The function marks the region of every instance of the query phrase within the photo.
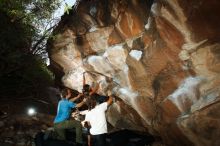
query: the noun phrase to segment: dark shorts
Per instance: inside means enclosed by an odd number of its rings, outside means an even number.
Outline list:
[[[106,132],[105,134],[93,135],[91,135],[92,143],[92,145],[97,146],[105,146],[106,144]]]

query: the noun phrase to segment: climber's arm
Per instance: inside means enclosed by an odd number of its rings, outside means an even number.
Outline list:
[[[91,88],[90,95],[94,94],[95,93],[99,90],[100,86],[98,82],[97,85],[93,88]]]
[[[84,95],[81,93],[79,93],[78,96],[75,97],[70,99],[70,101],[74,102],[75,101],[81,97],[82,96]]]

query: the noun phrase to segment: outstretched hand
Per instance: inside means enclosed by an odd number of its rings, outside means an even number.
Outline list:
[[[87,98],[84,98],[83,101],[85,104],[87,102]]]
[[[79,97],[83,96],[83,93],[79,93],[78,95]]]
[[[113,94],[111,90],[110,90],[108,90],[107,95],[108,96],[114,95]]]
[[[75,117],[79,114],[77,112],[73,112],[71,116],[74,117]]]

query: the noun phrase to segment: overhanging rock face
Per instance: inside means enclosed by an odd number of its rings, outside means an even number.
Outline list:
[[[80,0],[69,15],[64,15],[59,25],[54,32],[54,36],[48,42],[48,49],[52,65],[55,69],[65,73],[62,79],[63,84],[68,87],[76,90],[81,91],[82,87],[82,73],[86,72],[86,79],[89,84],[100,83],[100,94],[106,95],[107,91],[112,91],[119,99],[110,108],[108,112],[108,120],[114,127],[132,129],[150,133],[154,135],[161,136],[165,143],[169,145],[188,146],[192,145],[201,146],[215,146],[220,145],[220,113],[219,109],[220,79],[220,1],[216,0],[185,1],[175,0],[98,0]]]

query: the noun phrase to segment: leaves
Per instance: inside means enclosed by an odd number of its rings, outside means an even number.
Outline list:
[[[64,13],[67,13],[69,16],[69,11],[72,9],[71,6],[69,6],[66,2],[64,8]]]
[[[0,83],[0,91],[1,97],[9,97],[7,98],[30,96],[42,96],[47,86],[52,85],[54,76],[48,69],[44,61],[46,50],[45,44],[47,39],[50,35],[51,32],[54,27],[52,24],[51,18],[53,17],[53,12],[58,8],[60,1],[58,0],[0,0],[0,19],[1,17],[0,26]]]

